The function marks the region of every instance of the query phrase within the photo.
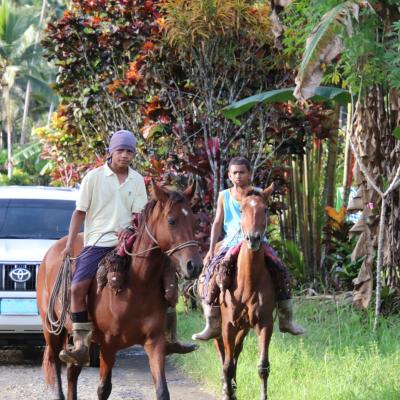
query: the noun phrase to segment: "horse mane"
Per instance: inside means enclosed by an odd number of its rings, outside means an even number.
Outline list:
[[[261,191],[256,189],[252,189],[248,191],[245,195],[245,197],[254,196],[256,196],[263,197]]]

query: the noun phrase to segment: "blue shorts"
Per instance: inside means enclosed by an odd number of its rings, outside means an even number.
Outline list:
[[[78,258],[77,257],[76,268],[73,274],[72,280],[72,284],[81,282],[85,280],[92,279],[96,275],[99,263],[104,257],[107,254],[115,248],[115,247],[88,246],[83,248]]]

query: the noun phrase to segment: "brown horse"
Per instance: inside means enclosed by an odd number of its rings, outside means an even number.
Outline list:
[[[182,194],[170,192],[153,184],[155,198],[148,203],[142,213],[138,239],[132,251],[137,255],[132,258],[126,281],[126,288],[117,295],[106,286],[100,294],[96,294],[97,284],[94,280],[88,296],[88,310],[94,325],[93,340],[100,345],[100,383],[97,390],[98,399],[104,400],[108,398],[112,390],[111,377],[116,351],[136,344],[143,345],[149,357],[149,362],[158,400],[169,400],[169,394],[165,374],[166,343],[164,333],[167,306],[162,285],[162,276],[167,254],[175,259],[174,265],[179,265],[181,275],[189,279],[196,278],[201,271],[202,263],[194,237],[195,218],[188,203],[194,192],[194,185],[190,187]],[[48,332],[46,328],[46,313],[57,273],[62,262],[60,254],[65,245],[66,237],[53,244],[47,253],[41,265],[38,277],[38,305],[43,323],[46,346],[43,362],[43,368],[46,380],[55,390],[56,399],[64,399],[61,382],[61,362],[58,356],[62,348],[66,345],[67,335],[71,330],[71,322],[68,321],[61,335],[57,336]],[[77,400],[77,381],[82,367],[67,364],[68,393],[67,400]],[[74,254],[78,255],[82,247],[82,241],[80,237],[74,247]],[[60,314],[59,303],[55,313]]]
[[[262,400],[267,399],[267,382],[270,368],[268,350],[273,328],[273,311],[275,307],[275,293],[273,283],[265,263],[264,251],[261,244],[263,239],[267,221],[267,210],[266,199],[269,194],[250,191],[241,203],[241,225],[243,237],[243,243],[240,250],[237,262],[237,269],[230,288],[225,293],[220,295],[222,324],[222,336],[214,341],[222,363],[223,373],[223,400],[230,400],[236,399],[235,391],[236,387],[236,374],[238,359],[242,349],[244,340],[250,328],[255,329],[259,339],[259,357],[258,372],[262,382]]]

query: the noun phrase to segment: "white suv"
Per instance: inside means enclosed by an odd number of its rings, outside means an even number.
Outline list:
[[[0,186],[0,347],[20,345],[29,346],[43,344],[42,326],[36,303],[36,284],[39,266],[48,248],[58,239],[67,234],[71,216],[74,209],[78,191],[73,189],[45,187]]]

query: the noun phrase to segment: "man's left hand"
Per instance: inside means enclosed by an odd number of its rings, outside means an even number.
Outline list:
[[[123,242],[127,239],[132,235],[132,231],[126,228],[118,232],[118,238],[119,242]]]

